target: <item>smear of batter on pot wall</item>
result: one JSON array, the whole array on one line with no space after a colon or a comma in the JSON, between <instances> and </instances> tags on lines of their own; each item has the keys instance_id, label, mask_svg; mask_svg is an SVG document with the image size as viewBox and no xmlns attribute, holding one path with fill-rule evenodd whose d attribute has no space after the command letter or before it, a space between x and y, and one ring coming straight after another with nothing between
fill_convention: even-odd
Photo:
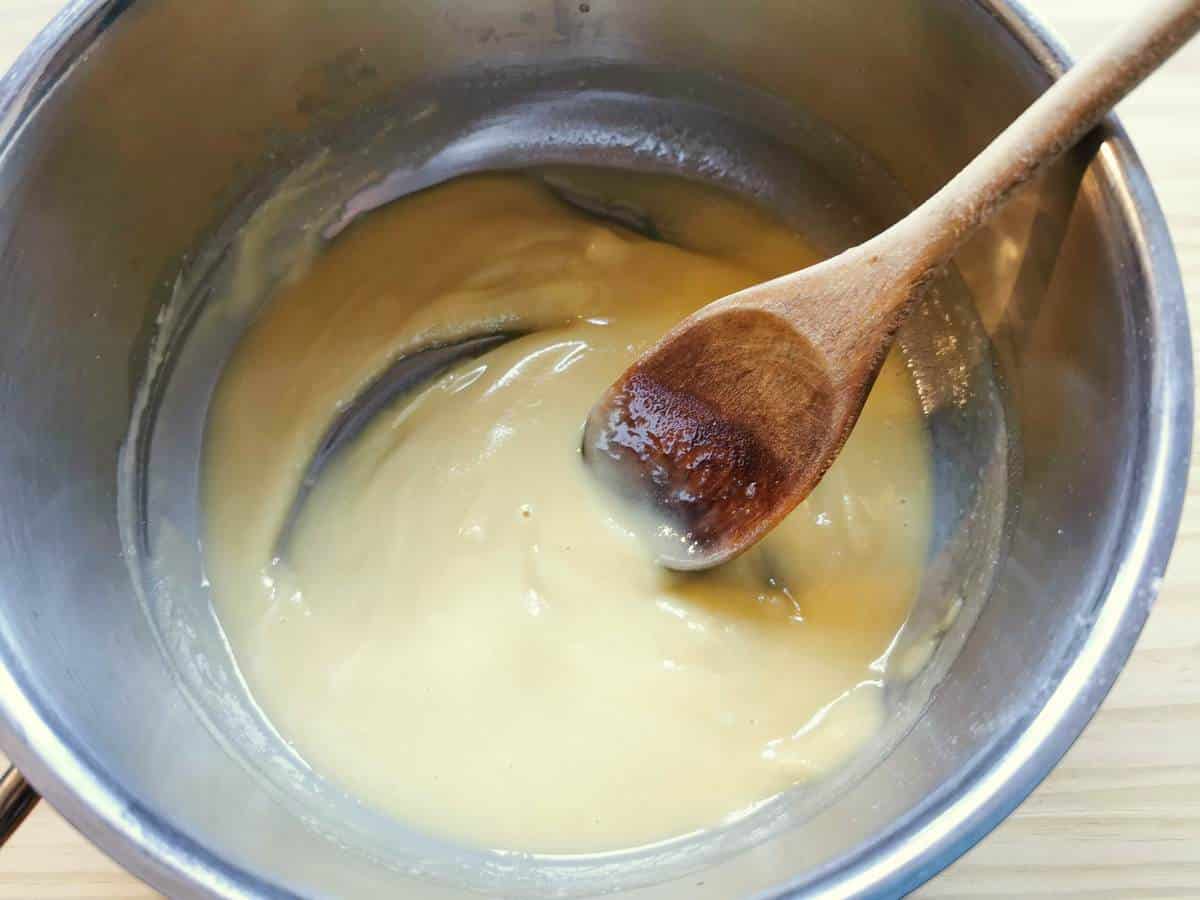
<instances>
[{"instance_id":1,"label":"smear of batter on pot wall","mask_svg":"<svg viewBox=\"0 0 1200 900\"><path fill-rule=\"evenodd\" d=\"M583 420L599 393L669 326L708 301L816 260L805 240L765 214L715 189L673 179L581 171L569 176L581 190L614 195L648 214L665 240L652 240L565 205L536 178L515 174L472 175L394 202L355 223L275 296L244 337L222 378L210 411L205 451L206 562L220 620L255 700L314 770L386 813L433 834L484 846L543 852L586 852L634 846L721 824L794 784L835 770L881 728L887 656L916 596L931 527L929 448L913 382L897 358L890 359L845 450L814 493L763 544L719 570L687 576L662 570L588 477L578 451ZM423 346L497 329L528 332L481 357L461 363L387 409L325 469L303 508L281 560L275 544L307 465L329 423L392 359Z\"/></svg>"}]
</instances>

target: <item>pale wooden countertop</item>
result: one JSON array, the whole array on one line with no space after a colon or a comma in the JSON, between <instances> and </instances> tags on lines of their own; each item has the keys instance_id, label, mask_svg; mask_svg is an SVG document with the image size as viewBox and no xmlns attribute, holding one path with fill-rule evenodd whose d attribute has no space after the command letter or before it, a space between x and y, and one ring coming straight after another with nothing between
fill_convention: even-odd
<instances>
[{"instance_id":1,"label":"pale wooden countertop","mask_svg":"<svg viewBox=\"0 0 1200 900\"><path fill-rule=\"evenodd\" d=\"M1155 609L1130 662L1097 717L1057 769L1013 815L975 849L917 893L922 898L1075 898L1079 900L1200 897L1200 484L1194 476L1177 545ZM1121 116L1149 170L1171 226L1189 297L1192 320L1200 329L1200 46L1192 45L1119 109ZM0 856L0 899L36 900L152 898L158 895L120 870L42 802ZM1079 56L1143 4L1118 0L1027 0ZM0 0L0 72L61 5L59 0ZM1200 441L1192 459L1200 459Z\"/></svg>"}]
</instances>

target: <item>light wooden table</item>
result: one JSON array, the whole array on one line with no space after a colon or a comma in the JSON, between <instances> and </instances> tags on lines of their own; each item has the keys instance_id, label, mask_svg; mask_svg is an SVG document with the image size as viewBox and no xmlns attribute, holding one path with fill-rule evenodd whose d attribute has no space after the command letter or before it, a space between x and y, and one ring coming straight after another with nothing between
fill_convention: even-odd
<instances>
[{"instance_id":1,"label":"light wooden table","mask_svg":"<svg viewBox=\"0 0 1200 900\"><path fill-rule=\"evenodd\" d=\"M922 898L1074 898L1078 900L1123 900L1137 898L1200 898L1200 482L1193 477L1178 543L1156 607L1131 661L1095 720L1058 768L1021 808L975 849L917 893ZM1171 225L1189 296L1193 322L1200 328L1200 46L1192 46L1121 106L1120 113L1148 168ZM111 863L42 802L0 856L0 900L65 900L72 897L128 900L159 896ZM1079 56L1144 4L1137 0L1028 0ZM59 5L59 0L0 0L0 67L2 71Z\"/></svg>"}]
</instances>

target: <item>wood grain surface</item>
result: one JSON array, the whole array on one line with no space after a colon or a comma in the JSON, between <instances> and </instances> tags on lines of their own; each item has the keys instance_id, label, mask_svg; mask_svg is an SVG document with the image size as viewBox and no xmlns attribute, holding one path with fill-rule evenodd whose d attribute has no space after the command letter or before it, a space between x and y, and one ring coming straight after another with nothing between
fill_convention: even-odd
<instances>
[{"instance_id":1,"label":"wood grain surface","mask_svg":"<svg viewBox=\"0 0 1200 900\"><path fill-rule=\"evenodd\" d=\"M1131 660L1099 714L1061 764L1012 817L957 863L916 893L919 898L1071 898L1078 900L1200 898L1200 479L1193 477L1177 545L1157 604ZM1191 46L1119 107L1120 114L1149 170L1170 224L1182 267L1193 323L1200 323L1200 46ZM65 900L69 898L129 900L159 896L105 858L43 802L0 855L0 900ZM1028 0L1078 56L1091 48L1144 4L1138 0ZM0 72L58 8L59 0L0 0Z\"/></svg>"}]
</instances>

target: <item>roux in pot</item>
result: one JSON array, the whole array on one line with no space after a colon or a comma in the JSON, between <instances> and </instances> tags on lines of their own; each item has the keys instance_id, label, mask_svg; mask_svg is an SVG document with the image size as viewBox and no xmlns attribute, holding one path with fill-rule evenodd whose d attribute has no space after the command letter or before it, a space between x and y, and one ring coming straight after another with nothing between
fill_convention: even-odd
<instances>
[{"instance_id":1,"label":"roux in pot","mask_svg":"<svg viewBox=\"0 0 1200 900\"><path fill-rule=\"evenodd\" d=\"M916 595L931 525L929 449L913 383L897 356L889 361L845 450L818 488L761 545L717 571L684 575L657 568L636 529L613 511L587 475L579 450L582 421L599 393L671 324L711 300L817 259L804 240L770 217L721 192L673 179L579 172L580 189L607 192L646 211L666 240L654 241L566 206L533 177L495 174L462 178L393 203L357 222L279 291L239 345L213 399L205 450L206 553L218 614L253 696L281 733L316 770L372 805L434 834L491 847L548 852L579 852L629 847L720 824L798 782L828 773L861 748L882 725L886 659ZM273 559L276 536L327 423L392 360L419 347L492 330L528 332L479 358L461 363L385 411L325 471L304 505L283 560Z\"/></svg>"}]
</instances>

